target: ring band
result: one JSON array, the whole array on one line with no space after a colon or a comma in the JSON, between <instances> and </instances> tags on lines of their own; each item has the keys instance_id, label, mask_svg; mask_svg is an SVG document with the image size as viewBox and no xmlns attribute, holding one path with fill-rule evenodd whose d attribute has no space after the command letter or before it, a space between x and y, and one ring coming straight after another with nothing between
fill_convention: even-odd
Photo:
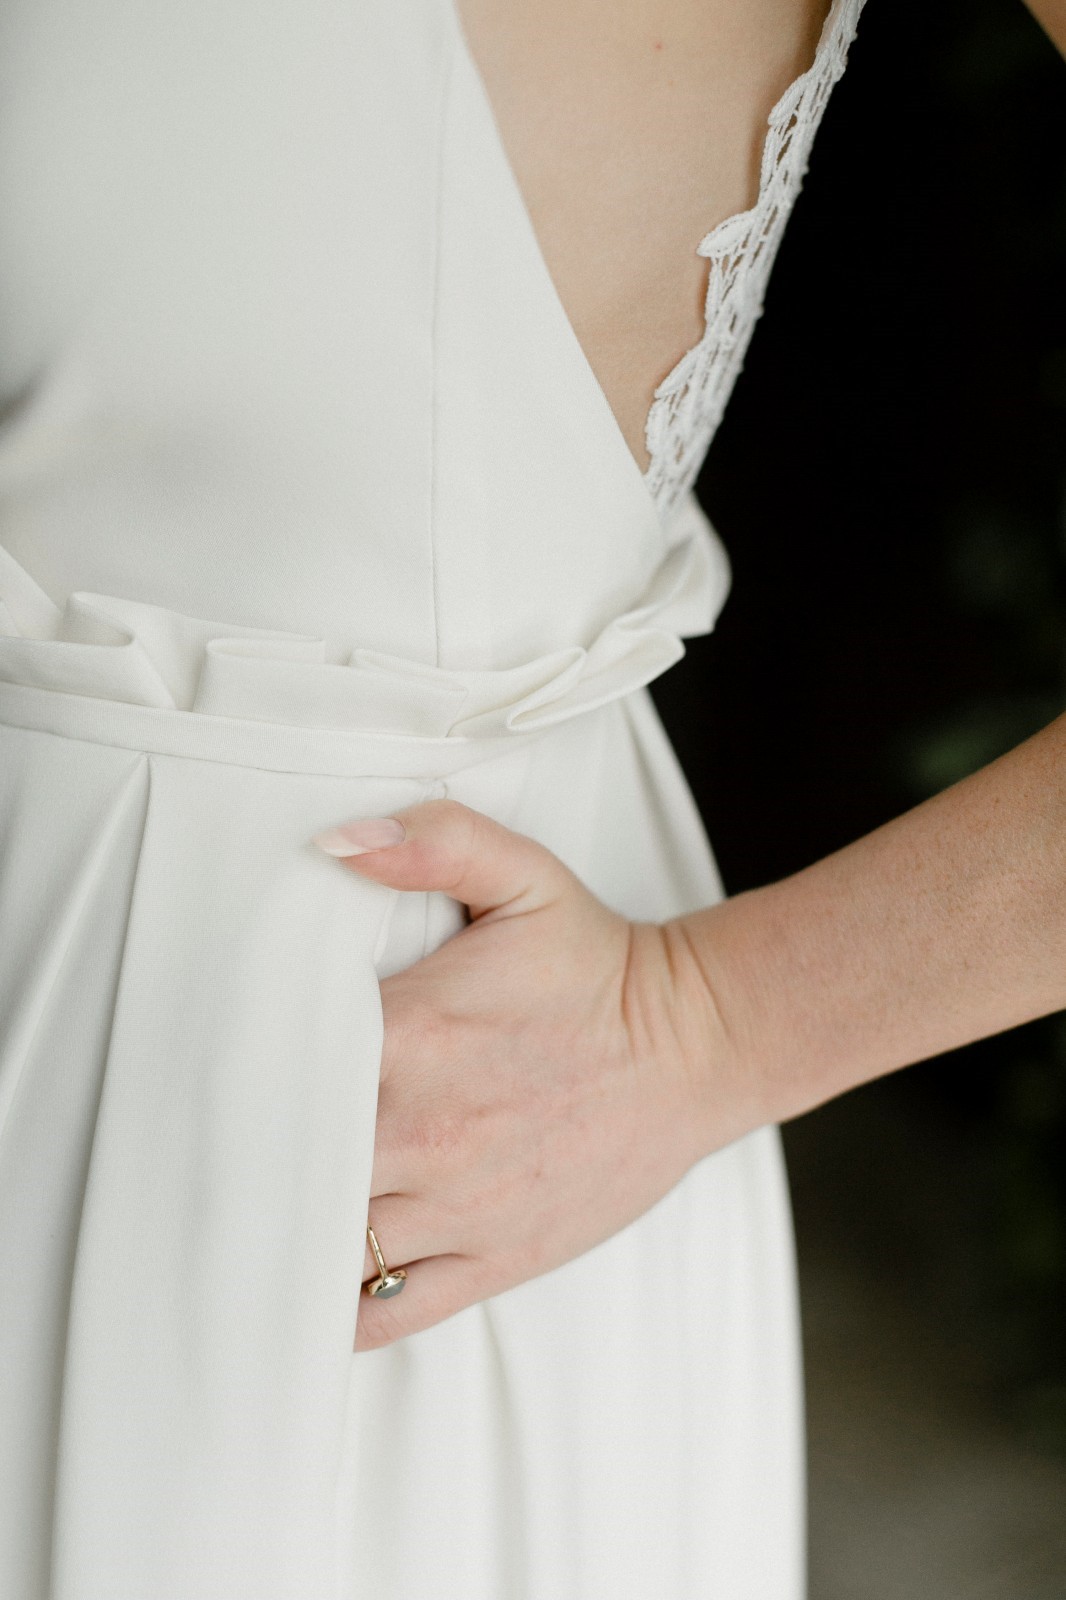
<instances>
[{"instance_id":1,"label":"ring band","mask_svg":"<svg viewBox=\"0 0 1066 1600\"><path fill-rule=\"evenodd\" d=\"M372 1297L389 1298L401 1292L405 1285L407 1277L406 1269L400 1268L391 1270L387 1267L383 1255L372 1227L368 1224L367 1235L379 1272L379 1276L365 1285L367 1291Z\"/></svg>"}]
</instances>

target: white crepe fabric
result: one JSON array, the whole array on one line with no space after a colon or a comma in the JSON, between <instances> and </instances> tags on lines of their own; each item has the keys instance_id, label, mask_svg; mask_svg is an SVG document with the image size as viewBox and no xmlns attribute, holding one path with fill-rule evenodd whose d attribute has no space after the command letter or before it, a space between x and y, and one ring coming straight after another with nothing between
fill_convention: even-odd
<instances>
[{"instance_id":1,"label":"white crepe fabric","mask_svg":"<svg viewBox=\"0 0 1066 1600\"><path fill-rule=\"evenodd\" d=\"M1 1L0 16L0 1318L0 1597L24 1600L795 1600L804 1592L801 1391L793 1251L777 1129L765 1128L702 1161L649 1213L577 1261L376 1353L352 1353L367 1219L382 1027L379 982L458 931L462 909L440 894L401 894L354 878L309 842L321 828L449 794L544 842L619 912L657 921L714 901L721 892L705 834L645 686L713 623L729 586L725 555L691 497L662 517L557 299L450 0Z\"/></svg>"}]
</instances>

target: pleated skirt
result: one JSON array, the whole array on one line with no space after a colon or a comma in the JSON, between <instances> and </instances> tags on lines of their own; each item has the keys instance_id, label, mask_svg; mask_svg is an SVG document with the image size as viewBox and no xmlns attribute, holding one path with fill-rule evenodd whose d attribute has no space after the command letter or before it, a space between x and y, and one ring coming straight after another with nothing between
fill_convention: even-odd
<instances>
[{"instance_id":1,"label":"pleated skirt","mask_svg":"<svg viewBox=\"0 0 1066 1600\"><path fill-rule=\"evenodd\" d=\"M803 1592L802 1400L792 1238L777 1129L765 1128L704 1159L650 1212L579 1260L378 1352L353 1354L382 1039L379 979L417 960L463 925L461 908L441 894L403 894L354 878L309 842L322 827L448 793L553 848L604 901L632 918L661 919L709 903L722 893L699 818L645 689L532 735L447 741L277 726L0 683L0 1595L21 1600L799 1600Z\"/></svg>"}]
</instances>

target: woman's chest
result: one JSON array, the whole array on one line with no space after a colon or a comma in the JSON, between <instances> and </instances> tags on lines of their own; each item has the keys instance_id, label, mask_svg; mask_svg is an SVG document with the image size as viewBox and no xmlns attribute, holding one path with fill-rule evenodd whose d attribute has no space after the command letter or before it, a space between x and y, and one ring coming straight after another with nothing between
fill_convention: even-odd
<instances>
[{"instance_id":1,"label":"woman's chest","mask_svg":"<svg viewBox=\"0 0 1066 1600\"><path fill-rule=\"evenodd\" d=\"M634 456L645 466L644 425L656 385L702 334L707 265L695 248L711 227L755 202L768 112L790 83L811 64L826 9L825 0L583 0L456 0L463 28L491 100L499 130L559 296Z\"/></svg>"}]
</instances>

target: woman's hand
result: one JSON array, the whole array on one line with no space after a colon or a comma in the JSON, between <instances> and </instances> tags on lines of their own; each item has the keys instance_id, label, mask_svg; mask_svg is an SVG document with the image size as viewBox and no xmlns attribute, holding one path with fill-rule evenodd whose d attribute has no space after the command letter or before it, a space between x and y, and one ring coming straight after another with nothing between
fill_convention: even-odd
<instances>
[{"instance_id":1,"label":"woman's hand","mask_svg":"<svg viewBox=\"0 0 1066 1600\"><path fill-rule=\"evenodd\" d=\"M389 1265L408 1267L406 1291L388 1301L361 1296L355 1349L375 1349L565 1262L618 1231L662 1197L702 1155L735 1135L720 1065L725 1055L715 1007L678 924L631 923L596 899L552 852L459 803L441 799L397 813L407 832L400 843L342 856L343 864L367 878L406 890L442 890L469 907L471 923L425 959L381 983L385 1031L372 1185L371 1221ZM376 845L384 821L377 819L318 837L332 855L351 848L360 829ZM378 1274L368 1249L363 1282Z\"/></svg>"}]
</instances>

